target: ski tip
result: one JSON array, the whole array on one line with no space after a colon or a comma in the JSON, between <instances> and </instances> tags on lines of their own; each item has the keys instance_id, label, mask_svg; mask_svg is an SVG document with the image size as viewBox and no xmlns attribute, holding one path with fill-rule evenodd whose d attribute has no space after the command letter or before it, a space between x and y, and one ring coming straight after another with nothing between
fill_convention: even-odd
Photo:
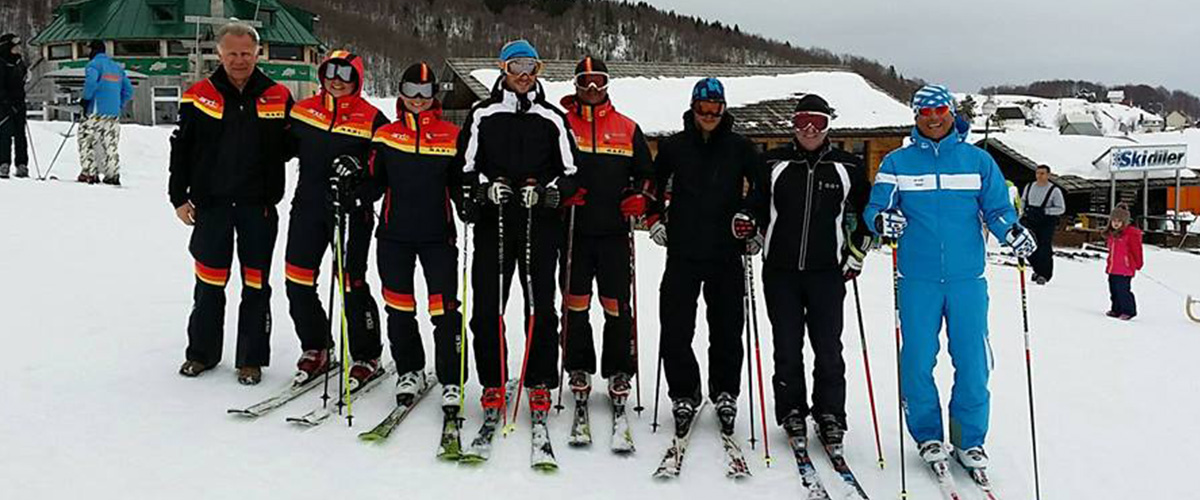
<instances>
[{"instance_id":1,"label":"ski tip","mask_svg":"<svg viewBox=\"0 0 1200 500\"><path fill-rule=\"evenodd\" d=\"M368 432L359 433L358 437L361 441L366 442L375 442L382 441L382 436L368 431Z\"/></svg>"},{"instance_id":2,"label":"ski tip","mask_svg":"<svg viewBox=\"0 0 1200 500\"><path fill-rule=\"evenodd\" d=\"M558 469L558 465L551 463L544 463L540 464L535 464L530 467L535 471L543 473L555 473Z\"/></svg>"},{"instance_id":3,"label":"ski tip","mask_svg":"<svg viewBox=\"0 0 1200 500\"><path fill-rule=\"evenodd\" d=\"M236 409L232 408L227 410L227 414L242 417L252 418L259 416L254 413L244 409Z\"/></svg>"}]
</instances>

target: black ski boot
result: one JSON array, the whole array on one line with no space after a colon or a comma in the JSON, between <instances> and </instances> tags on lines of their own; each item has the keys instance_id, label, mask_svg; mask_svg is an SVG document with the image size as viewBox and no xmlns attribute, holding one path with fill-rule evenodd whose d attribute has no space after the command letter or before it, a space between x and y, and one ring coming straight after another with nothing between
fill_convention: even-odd
<instances>
[{"instance_id":1,"label":"black ski boot","mask_svg":"<svg viewBox=\"0 0 1200 500\"><path fill-rule=\"evenodd\" d=\"M817 432L822 444L829 446L841 446L844 440L844 436L846 431L846 427L842 420L831 414L822 414L814 417Z\"/></svg>"},{"instance_id":2,"label":"black ski boot","mask_svg":"<svg viewBox=\"0 0 1200 500\"><path fill-rule=\"evenodd\" d=\"M737 399L732 395L724 392L717 395L714 401L717 416L720 423L722 434L731 435L734 433L734 427L737 414Z\"/></svg>"},{"instance_id":3,"label":"black ski boot","mask_svg":"<svg viewBox=\"0 0 1200 500\"><path fill-rule=\"evenodd\" d=\"M681 398L673 401L673 407L672 412L675 423L675 436L682 439L687 436L696 414L699 407L699 403L693 400L686 398Z\"/></svg>"},{"instance_id":4,"label":"black ski boot","mask_svg":"<svg viewBox=\"0 0 1200 500\"><path fill-rule=\"evenodd\" d=\"M805 416L798 410L792 410L783 420L781 425L789 439L796 438L806 441L807 433L807 426Z\"/></svg>"}]
</instances>

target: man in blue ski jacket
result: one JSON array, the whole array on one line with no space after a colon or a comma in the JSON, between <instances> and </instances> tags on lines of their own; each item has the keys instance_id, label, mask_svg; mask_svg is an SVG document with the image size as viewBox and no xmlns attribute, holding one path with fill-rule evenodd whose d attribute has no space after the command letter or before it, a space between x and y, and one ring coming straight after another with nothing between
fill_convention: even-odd
<instances>
[{"instance_id":1,"label":"man in blue ski jacket","mask_svg":"<svg viewBox=\"0 0 1200 500\"><path fill-rule=\"evenodd\" d=\"M1018 223L1003 176L994 160L984 151L965 142L967 132L958 130L953 97L944 86L926 86L915 94L912 103L916 122L911 144L888 155L879 169L864 216L875 233L898 242L900 322L902 326L901 381L909 431L917 443L922 458L931 464L943 463L949 458L938 391L932 374L940 346L939 335L945 321L949 347L955 371L950 404L950 441L956 451L954 456L967 468L986 468L987 458L983 446L988 428L990 396L987 383L992 364L987 325L988 295L984 274L986 259L983 225L1023 259L1037 248L1031 233Z\"/></svg>"},{"instance_id":2,"label":"man in blue ski jacket","mask_svg":"<svg viewBox=\"0 0 1200 500\"><path fill-rule=\"evenodd\" d=\"M122 66L107 56L104 42L96 41L91 44L91 59L86 68L83 95L85 120L80 126L78 137L81 171L78 181L94 184L101 181L101 174L105 184L120 185L118 151L120 130L119 121L122 110L134 96L134 90ZM98 144L105 152L105 163L97 168L95 148Z\"/></svg>"}]
</instances>

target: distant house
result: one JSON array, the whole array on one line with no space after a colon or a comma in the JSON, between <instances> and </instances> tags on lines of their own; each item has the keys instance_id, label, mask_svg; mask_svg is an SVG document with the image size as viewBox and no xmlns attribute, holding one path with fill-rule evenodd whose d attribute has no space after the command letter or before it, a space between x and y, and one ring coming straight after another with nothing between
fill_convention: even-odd
<instances>
[{"instance_id":1,"label":"distant house","mask_svg":"<svg viewBox=\"0 0 1200 500\"><path fill-rule=\"evenodd\" d=\"M1109 103L1119 104L1124 102L1126 98L1125 91L1121 90L1112 90L1107 93L1107 99Z\"/></svg>"},{"instance_id":2,"label":"distant house","mask_svg":"<svg viewBox=\"0 0 1200 500\"><path fill-rule=\"evenodd\" d=\"M1061 135L1095 136L1098 137L1104 135L1092 115L1080 113L1071 113L1063 115L1059 131Z\"/></svg>"},{"instance_id":3,"label":"distant house","mask_svg":"<svg viewBox=\"0 0 1200 500\"><path fill-rule=\"evenodd\" d=\"M997 108L993 119L1000 127L1005 128L1021 126L1027 126L1031 121L1022 107L1018 106L1005 106Z\"/></svg>"},{"instance_id":4,"label":"distant house","mask_svg":"<svg viewBox=\"0 0 1200 500\"><path fill-rule=\"evenodd\" d=\"M219 64L212 35L218 25L188 22L186 18L204 17L221 18L233 17L261 22L259 31L263 46L259 66L268 76L289 86L297 98L310 96L317 88L314 65L320 58L320 42L313 33L316 15L275 0L70 0L55 8L53 20L30 41L46 62L33 77L40 82L31 92L30 100L46 109L43 113L47 119L69 119L68 107L54 105L72 100L69 89L78 89L76 81L58 79L55 72L85 67L88 61L88 44L96 39L104 41L111 56L128 69L147 76L137 82L134 101L125 111L123 120L144 124L175 123L182 91L195 82L197 68L201 78L208 76ZM197 42L199 42L200 68L196 67Z\"/></svg>"},{"instance_id":5,"label":"distant house","mask_svg":"<svg viewBox=\"0 0 1200 500\"><path fill-rule=\"evenodd\" d=\"M618 110L638 121L655 151L659 139L684 129L682 117L689 104L691 88L698 79L711 76L721 78L726 87L730 113L737 118L735 130L749 137L765 151L792 142L793 132L791 118L798 95L816 92L827 99L838 112L829 136L835 145L863 157L873 174L886 154L900 147L912 129L912 111L907 105L879 88L860 75L845 67L786 66L759 66L732 64L608 61L611 80L609 91ZM462 123L473 103L487 97L500 72L495 58L452 58L447 61L443 79L451 89L442 99L447 118ZM556 105L563 96L574 93L573 78L576 61L572 60L547 60L541 77L548 99Z\"/></svg>"},{"instance_id":6,"label":"distant house","mask_svg":"<svg viewBox=\"0 0 1200 500\"><path fill-rule=\"evenodd\" d=\"M1140 117L1137 129L1142 132L1151 133L1161 132L1165 130L1167 125L1165 119L1157 115L1146 113Z\"/></svg>"},{"instance_id":7,"label":"distant house","mask_svg":"<svg viewBox=\"0 0 1200 500\"><path fill-rule=\"evenodd\" d=\"M1187 115L1179 111L1173 111L1166 117L1166 126L1168 130L1174 130L1188 128L1192 123L1192 119Z\"/></svg>"}]
</instances>

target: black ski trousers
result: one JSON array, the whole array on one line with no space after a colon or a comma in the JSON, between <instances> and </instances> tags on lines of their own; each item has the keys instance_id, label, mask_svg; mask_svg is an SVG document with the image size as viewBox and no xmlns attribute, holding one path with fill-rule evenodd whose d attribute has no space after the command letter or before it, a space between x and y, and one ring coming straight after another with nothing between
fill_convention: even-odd
<instances>
[{"instance_id":1,"label":"black ski trousers","mask_svg":"<svg viewBox=\"0 0 1200 500\"><path fill-rule=\"evenodd\" d=\"M1034 253L1029 258L1029 262L1035 274L1048 280L1052 278L1054 269L1053 252L1053 240L1059 217L1054 216L1030 214L1026 219L1030 225L1029 229L1032 231L1038 246ZM1030 212L1038 209L1035 207L1031 207Z\"/></svg>"},{"instance_id":2,"label":"black ski trousers","mask_svg":"<svg viewBox=\"0 0 1200 500\"><path fill-rule=\"evenodd\" d=\"M235 367L261 367L269 365L271 320L269 275L272 255L278 230L278 216L274 206L225 202L211 202L197 206L189 250L195 261L194 305L189 320L186 359L213 366L221 361L226 299L224 288L229 279L235 244L243 282L238 321L238 331Z\"/></svg>"},{"instance_id":3,"label":"black ski trousers","mask_svg":"<svg viewBox=\"0 0 1200 500\"><path fill-rule=\"evenodd\" d=\"M773 334L774 356L774 372L773 380L776 420L780 424L791 411L799 411L801 416L816 415L834 415L845 425L845 403L846 393L845 366L841 337L843 330L843 303L846 293L844 277L839 269L804 271L788 269L766 268L764 272L764 292ZM810 340L814 354L812 405L809 409L803 348L806 334Z\"/></svg>"},{"instance_id":4,"label":"black ski trousers","mask_svg":"<svg viewBox=\"0 0 1200 500\"><path fill-rule=\"evenodd\" d=\"M533 317L528 317L529 300L523 310L526 320L525 329L517 334L524 335L533 322L532 337L525 340L531 344L524 387L544 386L550 388L558 386L558 326L555 297L558 292L555 277L558 252L562 237L558 215L553 211L542 208L534 208L531 253L532 269L526 267L526 230L529 213L527 209L509 205L504 213L503 277L503 300L500 291L500 249L499 226L494 209L486 212L483 220L474 225L473 261L471 275L473 304L471 326L476 365L480 382L485 389L502 387L501 365L505 367L505 376L515 378L520 376L520 364L513 370L507 362L509 353L501 350L501 340L515 329L509 328L501 330L499 315L501 300L507 303L515 268L520 274L521 287L527 297L532 296ZM524 275L531 273L532 290L526 289ZM525 353L516 351L518 362Z\"/></svg>"},{"instance_id":5,"label":"black ski trousers","mask_svg":"<svg viewBox=\"0 0 1200 500\"><path fill-rule=\"evenodd\" d=\"M1131 289L1132 276L1128 276L1109 274L1108 278L1110 293L1111 308L1110 310L1118 315L1127 315L1132 317L1137 315L1137 309L1135 297Z\"/></svg>"},{"instance_id":6,"label":"black ski trousers","mask_svg":"<svg viewBox=\"0 0 1200 500\"><path fill-rule=\"evenodd\" d=\"M428 294L428 309L434 328L434 363L438 381L444 385L457 385L459 381L460 348L462 329L462 317L457 296L458 249L454 243L402 243L379 238L377 256L388 320L387 328L391 354L400 374L424 369L426 364L425 351L416 318L416 300L414 294L414 275L418 258L425 277Z\"/></svg>"},{"instance_id":7,"label":"black ski trousers","mask_svg":"<svg viewBox=\"0 0 1200 500\"><path fill-rule=\"evenodd\" d=\"M736 398L739 394L741 369L744 354L741 339L744 318L745 280L744 268L741 256L723 260L696 260L669 255L660 289L660 318L661 326L660 349L671 400L688 399L698 403L700 394L700 369L692 347L695 331L698 299L702 291L705 301L709 334L708 343L709 393L712 398L725 391Z\"/></svg>"},{"instance_id":8,"label":"black ski trousers","mask_svg":"<svg viewBox=\"0 0 1200 500\"><path fill-rule=\"evenodd\" d=\"M5 103L0 103L0 121L5 121L0 126L0 164L7 164L25 166L29 165L28 145L26 137L26 114L23 104L11 106Z\"/></svg>"},{"instance_id":9,"label":"black ski trousers","mask_svg":"<svg viewBox=\"0 0 1200 500\"><path fill-rule=\"evenodd\" d=\"M586 236L577 234L572 250L569 292L566 299L567 308L564 367L569 372L582 370L593 375L596 371L596 353L589 313L592 300L592 281L596 282L604 314L603 347L601 362L601 376L608 379L619 373L631 375L636 374L632 338L632 313L630 305L630 235ZM565 250L563 267L565 275Z\"/></svg>"},{"instance_id":10,"label":"black ski trousers","mask_svg":"<svg viewBox=\"0 0 1200 500\"><path fill-rule=\"evenodd\" d=\"M285 256L286 291L289 303L289 311L303 350L324 350L334 347L329 318L321 303L319 296L318 276L321 263L334 240L335 219L329 207L321 204L294 204L291 210ZM366 281L367 261L375 218L369 209L348 213L343 262L345 270L345 295L350 355L352 359L362 361L379 359L381 351L379 310ZM333 324L340 325L340 317ZM334 301L341 300L335 293Z\"/></svg>"}]
</instances>

